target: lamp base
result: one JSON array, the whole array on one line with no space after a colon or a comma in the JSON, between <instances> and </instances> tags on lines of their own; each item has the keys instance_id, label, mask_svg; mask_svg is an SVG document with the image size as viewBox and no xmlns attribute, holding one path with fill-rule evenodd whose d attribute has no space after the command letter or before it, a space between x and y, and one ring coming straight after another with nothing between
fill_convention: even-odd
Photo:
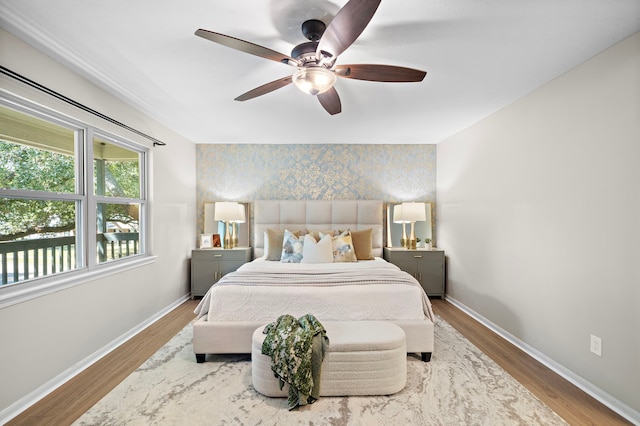
<instances>
[{"instance_id":1,"label":"lamp base","mask_svg":"<svg viewBox=\"0 0 640 426\"><path fill-rule=\"evenodd\" d=\"M238 223L234 222L232 224L232 231L231 244L231 248L237 247L238 245L238 233L237 224Z\"/></svg>"},{"instance_id":2,"label":"lamp base","mask_svg":"<svg viewBox=\"0 0 640 426\"><path fill-rule=\"evenodd\" d=\"M406 233L406 225L404 221L402 224L402 233L401 244L403 248L408 248L408 239Z\"/></svg>"},{"instance_id":3,"label":"lamp base","mask_svg":"<svg viewBox=\"0 0 640 426\"><path fill-rule=\"evenodd\" d=\"M231 227L229 222L227 221L226 223L226 227L224 241L224 248L227 249L233 248L233 238L231 234Z\"/></svg>"},{"instance_id":4,"label":"lamp base","mask_svg":"<svg viewBox=\"0 0 640 426\"><path fill-rule=\"evenodd\" d=\"M415 222L413 221L412 220L411 225L410 236L408 240L408 248L411 249L416 249L417 247L417 241L415 233Z\"/></svg>"}]
</instances>

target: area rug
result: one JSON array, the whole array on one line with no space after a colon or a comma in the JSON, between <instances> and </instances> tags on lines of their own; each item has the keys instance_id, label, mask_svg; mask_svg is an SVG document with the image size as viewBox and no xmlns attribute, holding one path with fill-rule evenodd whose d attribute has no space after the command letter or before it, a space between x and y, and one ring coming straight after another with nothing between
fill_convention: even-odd
<instances>
[{"instance_id":1,"label":"area rug","mask_svg":"<svg viewBox=\"0 0 640 426\"><path fill-rule=\"evenodd\" d=\"M430 363L424 363L416 356L407 356L408 375L406 388L395 395L371 397L322 397L313 404L288 412L286 398L266 398L253 389L251 377L251 363L248 355L208 355L205 363L197 364L191 346L192 329L190 324L73 424L80 425L384 425L566 425L561 418L447 323L438 317L435 329L435 350Z\"/></svg>"}]
</instances>

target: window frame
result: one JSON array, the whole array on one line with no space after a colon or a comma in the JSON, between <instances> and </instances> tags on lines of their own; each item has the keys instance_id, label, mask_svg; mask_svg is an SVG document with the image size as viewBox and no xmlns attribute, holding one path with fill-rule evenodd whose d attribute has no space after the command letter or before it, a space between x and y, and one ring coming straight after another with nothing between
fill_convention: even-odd
<instances>
[{"instance_id":1,"label":"window frame","mask_svg":"<svg viewBox=\"0 0 640 426\"><path fill-rule=\"evenodd\" d=\"M149 200L151 147L139 142L121 132L110 130L106 120L99 119L102 123L95 123L96 120L83 120L46 106L0 91L0 105L74 131L74 163L76 176L74 193L63 193L33 190L15 189L0 189L0 197L7 198L64 201L74 201L76 205L76 269L65 271L0 286L0 308L81 284L119 272L151 263L155 261L150 248L150 205ZM99 196L94 194L93 147L94 137L99 137L113 144L138 153L140 198L130 198ZM96 206L100 202L113 203L140 203L139 216L139 253L100 263L97 258Z\"/></svg>"},{"instance_id":2,"label":"window frame","mask_svg":"<svg viewBox=\"0 0 640 426\"><path fill-rule=\"evenodd\" d=\"M87 254L89 262L96 262L97 265L121 261L130 257L142 255L146 254L148 229L141 224L147 223L148 213L148 191L147 184L148 178L146 174L148 169L147 165L148 151L134 144L128 143L121 138L108 132L93 129L88 132L86 147L88 151L86 157L91 160L87 162L87 176L91 178L91 184L89 188L89 179L85 179L90 200L87 206L89 211L87 216L89 219L87 232L93 231L95 234L97 226L97 206L102 203L109 204L139 204L139 254L132 255L125 258L115 259L108 262L97 262L97 242L94 237L93 244L89 244ZM95 175L94 166L94 156L93 145L96 138L102 139L113 145L130 150L138 154L139 177L139 198L119 197L100 195L94 193L93 176Z\"/></svg>"}]
</instances>

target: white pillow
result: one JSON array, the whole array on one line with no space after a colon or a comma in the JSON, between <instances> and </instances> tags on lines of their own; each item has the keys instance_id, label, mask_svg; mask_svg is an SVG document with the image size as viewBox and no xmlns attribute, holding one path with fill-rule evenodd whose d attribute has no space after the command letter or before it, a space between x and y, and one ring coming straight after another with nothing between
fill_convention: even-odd
<instances>
[{"instance_id":1,"label":"white pillow","mask_svg":"<svg viewBox=\"0 0 640 426\"><path fill-rule=\"evenodd\" d=\"M328 234L321 238L318 243L310 234L306 234L304 238L303 255L301 263L333 263L332 239Z\"/></svg>"}]
</instances>

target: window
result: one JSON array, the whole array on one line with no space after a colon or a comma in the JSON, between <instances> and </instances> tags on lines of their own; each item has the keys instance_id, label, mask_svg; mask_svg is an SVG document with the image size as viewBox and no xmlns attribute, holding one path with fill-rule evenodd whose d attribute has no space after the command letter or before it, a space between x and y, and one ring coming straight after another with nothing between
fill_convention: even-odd
<instances>
[{"instance_id":1,"label":"window","mask_svg":"<svg viewBox=\"0 0 640 426\"><path fill-rule=\"evenodd\" d=\"M97 262L102 263L137 254L140 250L139 237L140 213L143 201L140 195L142 185L140 167L142 154L118 145L101 136L96 136L93 141L93 186L96 203L95 207L96 239Z\"/></svg>"},{"instance_id":2,"label":"window","mask_svg":"<svg viewBox=\"0 0 640 426\"><path fill-rule=\"evenodd\" d=\"M0 290L44 279L63 273L80 273L100 268L104 264L116 264L146 253L146 161L148 153L146 148L127 139L49 111L21 103L0 99L0 214Z\"/></svg>"}]
</instances>

